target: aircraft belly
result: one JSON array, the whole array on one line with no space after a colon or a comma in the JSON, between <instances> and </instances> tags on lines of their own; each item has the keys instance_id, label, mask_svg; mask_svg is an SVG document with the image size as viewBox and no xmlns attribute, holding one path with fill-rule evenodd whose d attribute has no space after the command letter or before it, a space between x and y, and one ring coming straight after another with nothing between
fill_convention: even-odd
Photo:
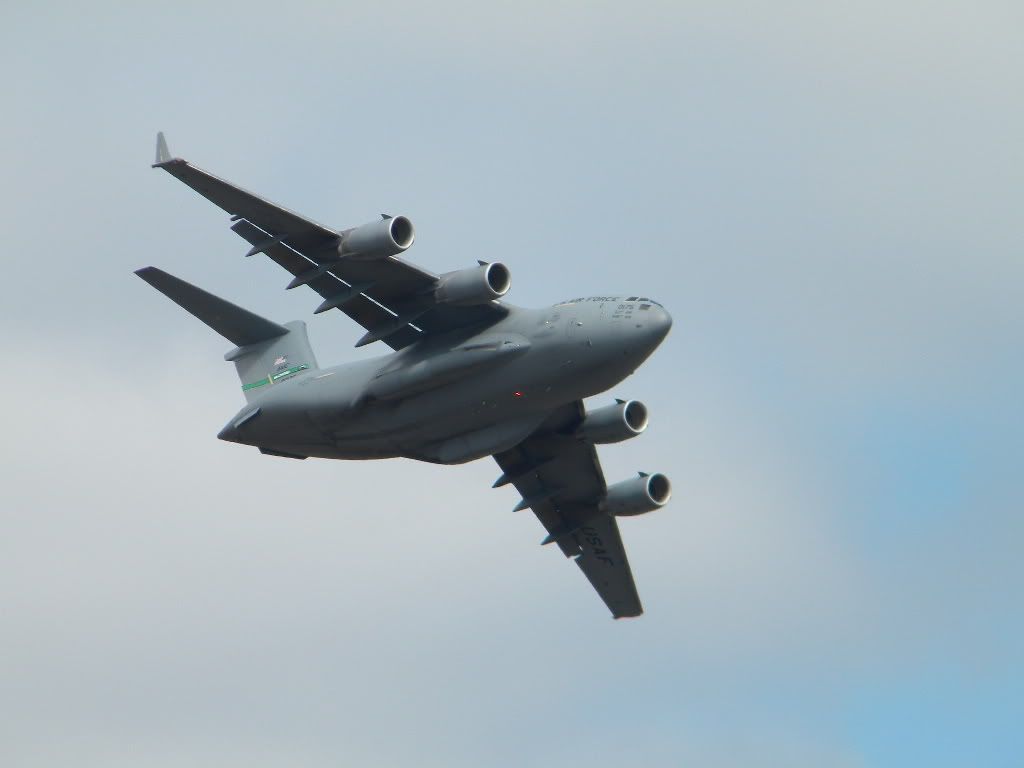
<instances>
[{"instance_id":1,"label":"aircraft belly","mask_svg":"<svg viewBox=\"0 0 1024 768\"><path fill-rule=\"evenodd\" d=\"M441 349L419 350L332 368L271 392L259 402L263 413L251 419L229 439L292 454L341 459L370 459L403 456L432 462L458 463L505 450L525 438L546 415L563 404L605 391L630 373L620 360L610 360L591 339L594 330L587 316L574 334L550 333L530 338L513 330L495 330Z\"/></svg>"},{"instance_id":2,"label":"aircraft belly","mask_svg":"<svg viewBox=\"0 0 1024 768\"><path fill-rule=\"evenodd\" d=\"M380 370L366 388L365 396L376 400L393 400L408 397L464 379L485 370L508 365L511 361L526 354L530 348L530 343L523 335L506 333L502 334L488 334L474 337L452 349L421 355L419 359L399 358Z\"/></svg>"},{"instance_id":3,"label":"aircraft belly","mask_svg":"<svg viewBox=\"0 0 1024 768\"><path fill-rule=\"evenodd\" d=\"M444 463L460 463L501 451L523 439L555 408L575 398L549 374L551 367L533 359L529 365L526 360L516 360L498 370L478 372L473 376L401 401L390 408L388 422L392 425L403 425L392 435L405 456L428 461Z\"/></svg>"},{"instance_id":4,"label":"aircraft belly","mask_svg":"<svg viewBox=\"0 0 1024 768\"><path fill-rule=\"evenodd\" d=\"M541 413L528 418L522 418L491 424L482 428L423 445L415 455L410 454L411 458L442 464L456 464L463 463L508 450L529 436L548 415Z\"/></svg>"}]
</instances>

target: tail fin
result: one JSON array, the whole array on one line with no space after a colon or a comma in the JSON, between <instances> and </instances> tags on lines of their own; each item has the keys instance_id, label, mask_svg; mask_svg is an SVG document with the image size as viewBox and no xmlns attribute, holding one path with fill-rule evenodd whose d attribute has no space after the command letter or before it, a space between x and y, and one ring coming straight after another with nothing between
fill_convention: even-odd
<instances>
[{"instance_id":1,"label":"tail fin","mask_svg":"<svg viewBox=\"0 0 1024 768\"><path fill-rule=\"evenodd\" d=\"M138 276L228 340L237 346L226 354L225 359L234 363L247 401L251 401L264 391L262 386L276 384L303 371L317 369L317 364L308 340L305 323L297 321L280 325L242 308L154 267L148 267L135 271Z\"/></svg>"}]
</instances>

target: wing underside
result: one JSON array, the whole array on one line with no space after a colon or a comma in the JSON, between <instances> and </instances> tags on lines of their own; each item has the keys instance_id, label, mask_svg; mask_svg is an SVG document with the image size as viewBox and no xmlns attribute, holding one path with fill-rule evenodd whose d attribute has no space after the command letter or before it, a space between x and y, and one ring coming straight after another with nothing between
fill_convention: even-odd
<instances>
[{"instance_id":1,"label":"wing underside","mask_svg":"<svg viewBox=\"0 0 1024 768\"><path fill-rule=\"evenodd\" d=\"M606 485L594 447L572 435L583 416L583 403L577 402L559 410L528 438L516 447L494 456L503 472L496 485L513 484L523 497L520 508L530 507L549 533L544 544L555 543L566 556L573 559L616 618L639 616L643 611L616 520L599 509L599 504L606 491Z\"/></svg>"},{"instance_id":2,"label":"wing underside","mask_svg":"<svg viewBox=\"0 0 1024 768\"><path fill-rule=\"evenodd\" d=\"M294 276L287 288L308 286L323 298L316 312L339 309L367 330L356 346L382 340L394 349L400 349L430 334L478 324L492 323L506 314L507 310L496 302L472 306L451 306L437 303L432 295L439 276L397 257L365 260L338 257L339 232L260 197L170 154L160 133L155 167L162 168L231 215L233 231L250 244L248 257L263 253Z\"/></svg>"}]
</instances>

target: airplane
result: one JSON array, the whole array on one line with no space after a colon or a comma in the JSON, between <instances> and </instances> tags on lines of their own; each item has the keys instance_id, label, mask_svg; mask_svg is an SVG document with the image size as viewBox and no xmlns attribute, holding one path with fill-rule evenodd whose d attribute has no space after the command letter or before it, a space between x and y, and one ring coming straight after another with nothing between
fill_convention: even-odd
<instances>
[{"instance_id":1,"label":"airplane","mask_svg":"<svg viewBox=\"0 0 1024 768\"><path fill-rule=\"evenodd\" d=\"M608 486L594 445L621 442L641 434L648 425L648 408L638 400L617 400L610 405L587 411L582 399L605 392L634 372L664 340L673 322L668 312L655 300L635 294L580 297L539 309L520 308L503 301L511 286L511 272L503 263L478 261L477 266L436 275L399 257L414 243L415 231L408 217L383 214L380 220L338 231L259 197L170 154L163 132L158 134L155 168L163 169L230 214L233 231L251 245L246 256L265 255L293 275L286 289L307 286L323 298L314 313L339 310L367 330L355 346L380 342L393 350L384 356L320 368L301 320L277 324L152 266L135 271L138 276L235 345L223 358L234 363L246 403L218 434L219 439L258 448L262 454L295 459L318 458L359 460L401 457L440 464L460 464L492 455L502 472L493 487L513 485L522 497L514 511L531 509L548 532L542 544L554 544L577 564L616 619L644 613L616 520L664 507L672 492L666 475L645 473Z\"/></svg>"}]
</instances>

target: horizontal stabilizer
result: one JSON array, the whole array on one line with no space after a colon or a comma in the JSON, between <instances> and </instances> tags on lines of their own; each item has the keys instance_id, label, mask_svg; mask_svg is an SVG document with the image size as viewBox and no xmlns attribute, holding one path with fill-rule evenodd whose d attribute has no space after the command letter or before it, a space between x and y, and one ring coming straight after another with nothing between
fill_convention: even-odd
<instances>
[{"instance_id":1,"label":"horizontal stabilizer","mask_svg":"<svg viewBox=\"0 0 1024 768\"><path fill-rule=\"evenodd\" d=\"M225 338L240 347L280 337L288 333L289 329L277 324L203 290L187 282L154 267L145 267L134 273Z\"/></svg>"}]
</instances>

